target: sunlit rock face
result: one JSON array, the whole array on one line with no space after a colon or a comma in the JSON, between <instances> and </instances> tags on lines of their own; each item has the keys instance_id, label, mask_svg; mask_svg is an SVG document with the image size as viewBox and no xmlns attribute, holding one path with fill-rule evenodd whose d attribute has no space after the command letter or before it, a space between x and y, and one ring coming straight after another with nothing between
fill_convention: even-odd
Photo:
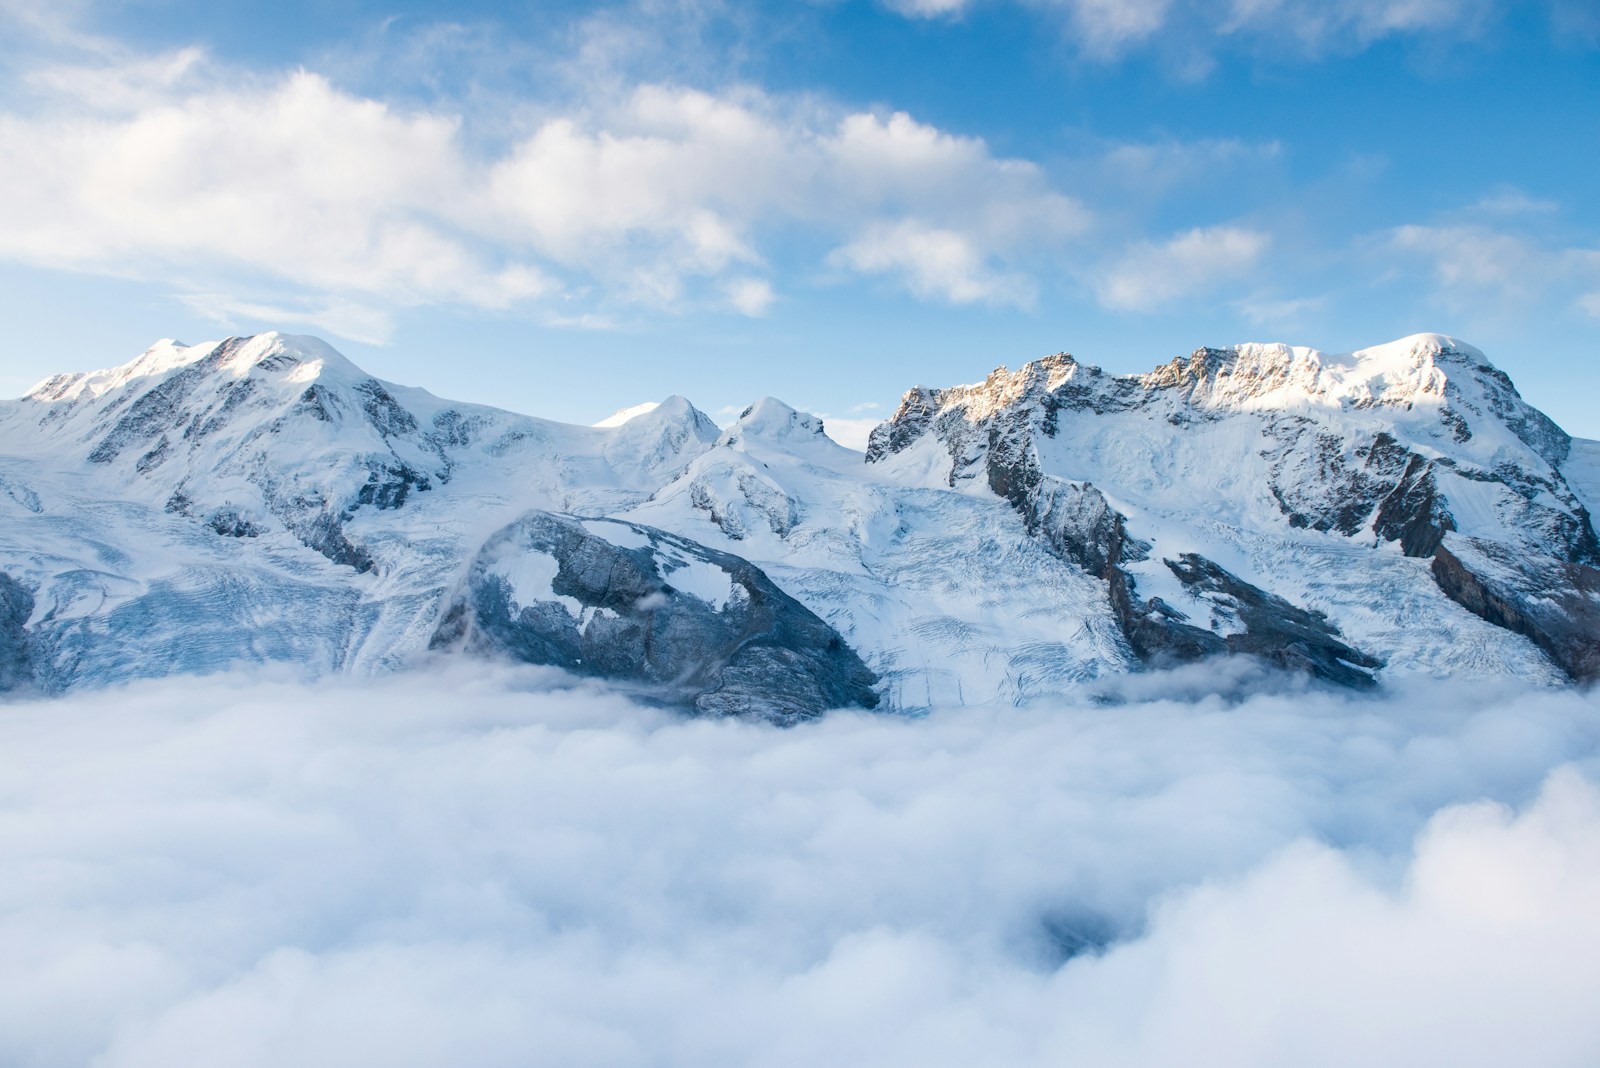
<instances>
[{"instance_id":1,"label":"sunlit rock face","mask_svg":"<svg viewBox=\"0 0 1600 1068\"><path fill-rule=\"evenodd\" d=\"M912 389L862 454L833 443L822 420L765 397L721 429L681 397L634 406L596 427L571 426L449 400L373 378L318 339L269 334L192 346L166 340L118 368L56 376L0 410L0 684L54 691L252 663L283 663L306 675L384 673L437 649L557 664L709 712L804 717L837 703L909 711L947 704L1028 703L1110 675L1223 654L1246 654L1337 686L1364 688L1400 675L1530 678L1550 684L1595 677L1600 551L1590 513L1600 494L1600 444L1572 439L1531 406L1481 352L1450 338L1424 334L1343 356L1265 344L1201 350L1142 375L1114 376L1060 354L961 387Z\"/></svg>"},{"instance_id":2,"label":"sunlit rock face","mask_svg":"<svg viewBox=\"0 0 1600 1068\"><path fill-rule=\"evenodd\" d=\"M868 462L931 472L955 490L980 485L1009 503L1052 551L1107 580L1119 624L1135 652L1148 663L1201 658L1223 650L1247 651L1345 685L1366 685L1385 661L1408 669L1420 658L1441 667L1458 659L1435 640L1456 630L1447 612L1440 623L1419 618L1417 599L1441 593L1483 620L1529 638L1567 675L1588 678L1596 627L1587 589L1600 552L1589 511L1562 469L1575 466L1572 439L1520 398L1508 377L1471 346L1437 335L1420 335L1339 358L1279 345L1202 349L1141 376L1110 376L1061 354L1010 372L1000 368L979 385L909 392L892 419L873 432ZM1522 560L1537 598L1559 600L1560 608L1512 610L1510 591L1496 599L1481 592L1491 558ZM1392 559L1396 556L1437 561L1427 570ZM1445 545L1483 545L1481 552L1451 553ZM1494 588L1509 591L1517 585L1501 576Z\"/></svg>"}]
</instances>

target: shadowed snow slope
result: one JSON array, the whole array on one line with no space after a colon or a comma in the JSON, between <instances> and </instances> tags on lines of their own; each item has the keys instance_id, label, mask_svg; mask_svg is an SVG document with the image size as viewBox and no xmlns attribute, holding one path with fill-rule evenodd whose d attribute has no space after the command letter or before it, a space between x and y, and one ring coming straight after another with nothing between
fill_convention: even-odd
<instances>
[{"instance_id":1,"label":"shadowed snow slope","mask_svg":"<svg viewBox=\"0 0 1600 1068\"><path fill-rule=\"evenodd\" d=\"M1420 335L1341 358L1274 345L1201 350L1143 376L1111 377L1062 355L993 375L980 385L909 392L893 418L875 431L867 458L892 477L1007 499L1037 537L1109 583L1119 622L1135 651L1145 657L1186 659L1227 649L1259 654L1333 679L1384 662L1391 671L1548 674L1550 660L1570 675L1590 677L1593 670L1548 635L1552 626L1595 638L1598 618L1584 579L1562 588L1575 594L1559 622L1511 628L1528 640L1508 638L1505 619L1479 609L1429 563L1442 547L1495 545L1548 575L1566 571L1590 577L1600 557L1590 516L1564 472L1585 485L1593 457L1527 403L1479 351L1438 335ZM1323 614L1327 626L1318 634L1298 608Z\"/></svg>"},{"instance_id":2,"label":"shadowed snow slope","mask_svg":"<svg viewBox=\"0 0 1600 1068\"><path fill-rule=\"evenodd\" d=\"M724 432L680 396L628 410L598 427L569 426L437 397L373 379L317 339L270 334L190 347L165 340L122 368L54 377L0 410L0 682L53 690L251 662L287 662L310 674L390 671L433 643L487 542L526 516L612 517L680 540L692 558L734 560L791 598L878 678L876 699L889 709L1033 699L1141 666L1241 652L1348 687L1406 674L1590 678L1599 668L1600 550L1586 505L1600 492L1600 445L1574 441L1527 403L1479 351L1448 338L1424 334L1339 358L1277 345L1201 350L1140 376L1110 376L1061 354L960 388L911 390L862 455L832 443L819 420L766 397ZM517 610L564 627L572 598L559 564ZM522 650L561 646L550 634ZM679 663L686 678L709 667Z\"/></svg>"}]
</instances>

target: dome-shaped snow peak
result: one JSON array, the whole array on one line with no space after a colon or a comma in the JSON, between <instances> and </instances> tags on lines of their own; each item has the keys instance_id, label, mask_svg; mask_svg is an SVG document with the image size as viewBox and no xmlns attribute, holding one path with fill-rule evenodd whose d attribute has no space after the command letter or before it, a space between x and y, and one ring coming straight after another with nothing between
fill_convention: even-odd
<instances>
[{"instance_id":1,"label":"dome-shaped snow peak","mask_svg":"<svg viewBox=\"0 0 1600 1068\"><path fill-rule=\"evenodd\" d=\"M816 416L798 411L781 400L769 396L762 398L744 410L736 422L724 436L724 441L732 441L747 437L755 437L770 440L780 440L798 437L809 439L823 434L823 421Z\"/></svg>"}]
</instances>

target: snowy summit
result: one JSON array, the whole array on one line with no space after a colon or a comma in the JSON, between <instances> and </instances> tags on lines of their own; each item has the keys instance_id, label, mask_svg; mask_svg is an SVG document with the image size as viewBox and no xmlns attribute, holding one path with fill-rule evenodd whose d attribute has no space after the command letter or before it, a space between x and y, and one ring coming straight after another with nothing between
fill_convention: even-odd
<instances>
[{"instance_id":1,"label":"snowy summit","mask_svg":"<svg viewBox=\"0 0 1600 1068\"><path fill-rule=\"evenodd\" d=\"M1140 375L1114 376L1060 353L970 385L910 390L861 455L832 442L819 419L763 397L723 431L681 396L625 409L594 427L576 427L446 400L371 377L317 338L270 334L191 346L165 340L121 367L53 377L0 410L0 680L53 691L246 662L291 662L325 674L391 670L430 650L551 663L704 709L808 716L840 703L909 710L947 703L1024 702L1106 675L1233 652L1350 688L1405 674L1595 679L1600 554L1591 514L1600 480L1595 443L1574 440L1527 402L1481 352L1449 337L1422 334L1339 357L1275 344L1199 350Z\"/></svg>"}]
</instances>

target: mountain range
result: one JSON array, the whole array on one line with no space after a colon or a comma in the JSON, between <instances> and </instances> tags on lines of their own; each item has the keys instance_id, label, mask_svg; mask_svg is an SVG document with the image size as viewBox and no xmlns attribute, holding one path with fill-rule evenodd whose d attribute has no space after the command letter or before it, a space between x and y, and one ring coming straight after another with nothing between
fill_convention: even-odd
<instances>
[{"instance_id":1,"label":"mountain range","mask_svg":"<svg viewBox=\"0 0 1600 1068\"><path fill-rule=\"evenodd\" d=\"M1202 349L1140 375L1114 376L1060 353L961 387L911 389L862 454L833 442L820 419L766 397L722 429L680 396L626 410L598 427L572 427L378 381L318 339L274 333L191 346L165 340L118 368L54 376L0 410L0 689L53 691L270 662L313 675L386 673L428 656L481 656L544 664L603 679L643 700L790 721L848 704L896 711L1042 698L1106 675L1239 653L1335 686L1367 688L1401 675L1518 676L1554 684L1600 677L1600 547L1591 513L1600 500L1600 443L1572 438L1520 397L1510 379L1469 344L1423 334L1341 356L1277 344Z\"/></svg>"}]
</instances>

